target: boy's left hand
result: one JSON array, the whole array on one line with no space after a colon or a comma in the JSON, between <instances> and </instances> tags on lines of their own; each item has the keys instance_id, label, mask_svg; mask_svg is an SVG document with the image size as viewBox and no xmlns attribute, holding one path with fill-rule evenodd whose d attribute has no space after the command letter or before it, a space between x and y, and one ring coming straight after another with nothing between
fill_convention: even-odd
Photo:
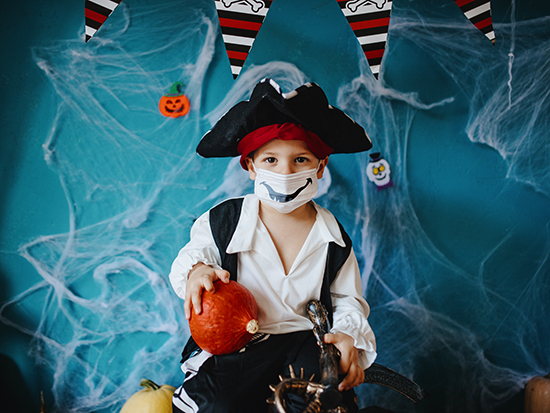
<instances>
[{"instance_id":1,"label":"boy's left hand","mask_svg":"<svg viewBox=\"0 0 550 413\"><path fill-rule=\"evenodd\" d=\"M359 365L359 352L354 346L354 339L348 335L343 333L329 334L324 335L323 339L325 343L331 343L340 351L341 355L339 367L339 374L347 374L340 384L339 382L338 391L345 391L350 389L363 383L364 379L364 371Z\"/></svg>"}]
</instances>

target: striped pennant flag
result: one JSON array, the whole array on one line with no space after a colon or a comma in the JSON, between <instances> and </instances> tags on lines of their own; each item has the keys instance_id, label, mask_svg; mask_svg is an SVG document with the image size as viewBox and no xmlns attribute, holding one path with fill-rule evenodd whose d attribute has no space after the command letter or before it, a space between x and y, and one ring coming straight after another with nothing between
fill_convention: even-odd
<instances>
[{"instance_id":1,"label":"striped pennant flag","mask_svg":"<svg viewBox=\"0 0 550 413\"><path fill-rule=\"evenodd\" d=\"M381 62L385 48L389 24L392 5L392 0L338 0L341 9L358 39L367 59L372 72L377 80L379 74Z\"/></svg>"},{"instance_id":2,"label":"striped pennant flag","mask_svg":"<svg viewBox=\"0 0 550 413\"><path fill-rule=\"evenodd\" d=\"M492 25L490 0L455 0L455 2L472 24L476 27L494 44L495 42L495 33Z\"/></svg>"},{"instance_id":3,"label":"striped pennant flag","mask_svg":"<svg viewBox=\"0 0 550 413\"><path fill-rule=\"evenodd\" d=\"M233 78L236 79L239 74L270 7L272 2L271 0L215 0L216 7L218 15L224 43L230 62Z\"/></svg>"},{"instance_id":4,"label":"striped pennant flag","mask_svg":"<svg viewBox=\"0 0 550 413\"><path fill-rule=\"evenodd\" d=\"M122 0L85 0L85 31L86 37L85 41L88 42L93 36L114 10L118 6Z\"/></svg>"}]
</instances>

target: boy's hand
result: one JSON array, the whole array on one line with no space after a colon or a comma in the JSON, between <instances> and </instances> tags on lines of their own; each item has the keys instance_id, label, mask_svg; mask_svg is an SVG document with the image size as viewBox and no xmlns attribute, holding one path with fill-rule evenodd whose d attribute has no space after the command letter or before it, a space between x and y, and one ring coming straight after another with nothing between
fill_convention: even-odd
<instances>
[{"instance_id":1,"label":"boy's hand","mask_svg":"<svg viewBox=\"0 0 550 413\"><path fill-rule=\"evenodd\" d=\"M228 271L215 269L202 263L197 263L192 269L189 274L186 288L184 308L186 319L190 319L191 315L191 308L193 307L196 314L200 314L202 310L201 305L202 290L206 290L211 293L215 292L214 282L220 280L225 283L229 283L230 275Z\"/></svg>"},{"instance_id":2,"label":"boy's hand","mask_svg":"<svg viewBox=\"0 0 550 413\"><path fill-rule=\"evenodd\" d=\"M354 346L354 339L348 335L343 333L329 334L324 335L323 339L325 343L329 343L334 344L341 354L339 366L340 374L347 374L340 384L339 382L338 390L343 391L348 390L363 383L364 379L364 371L359 365L359 352Z\"/></svg>"}]
</instances>

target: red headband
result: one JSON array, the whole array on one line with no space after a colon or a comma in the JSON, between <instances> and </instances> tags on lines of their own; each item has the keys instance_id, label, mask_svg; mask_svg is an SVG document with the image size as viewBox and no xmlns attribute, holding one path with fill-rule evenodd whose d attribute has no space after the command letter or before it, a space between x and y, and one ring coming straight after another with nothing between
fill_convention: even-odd
<instances>
[{"instance_id":1,"label":"red headband","mask_svg":"<svg viewBox=\"0 0 550 413\"><path fill-rule=\"evenodd\" d=\"M239 142L237 149L241 156L240 162L243 169L247 170L245 159L249 154L271 140L276 138L282 140L299 140L305 142L313 154L319 159L324 159L334 151L314 133L308 130L301 125L292 123L285 123L283 124L274 124L259 128L248 134Z\"/></svg>"}]
</instances>

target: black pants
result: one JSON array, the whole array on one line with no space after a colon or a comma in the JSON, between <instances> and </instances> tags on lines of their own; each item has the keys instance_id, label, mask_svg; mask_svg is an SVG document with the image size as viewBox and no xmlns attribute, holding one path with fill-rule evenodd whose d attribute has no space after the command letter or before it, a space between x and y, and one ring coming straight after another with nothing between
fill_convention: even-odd
<instances>
[{"instance_id":1,"label":"black pants","mask_svg":"<svg viewBox=\"0 0 550 413\"><path fill-rule=\"evenodd\" d=\"M272 335L266 340L247 347L244 352L211 357L204 362L195 376L185 381L182 387L176 391L174 398L181 397L181 392L185 392L187 397L193 400L198 407L200 413L260 413L270 411L266 399L273 396L273 392L269 389L269 385L275 385L280 381L278 376L289 377L289 364L292 365L297 374L304 368L304 378L309 379L313 373L316 378L320 379L319 358L319 348L311 331L304 331L288 334ZM357 412L354 392L351 390L343 393L344 401L349 413ZM306 406L298 398L288 406L288 412L302 412ZM191 408L183 410L174 405L172 410L176 413L197 411Z\"/></svg>"}]
</instances>

